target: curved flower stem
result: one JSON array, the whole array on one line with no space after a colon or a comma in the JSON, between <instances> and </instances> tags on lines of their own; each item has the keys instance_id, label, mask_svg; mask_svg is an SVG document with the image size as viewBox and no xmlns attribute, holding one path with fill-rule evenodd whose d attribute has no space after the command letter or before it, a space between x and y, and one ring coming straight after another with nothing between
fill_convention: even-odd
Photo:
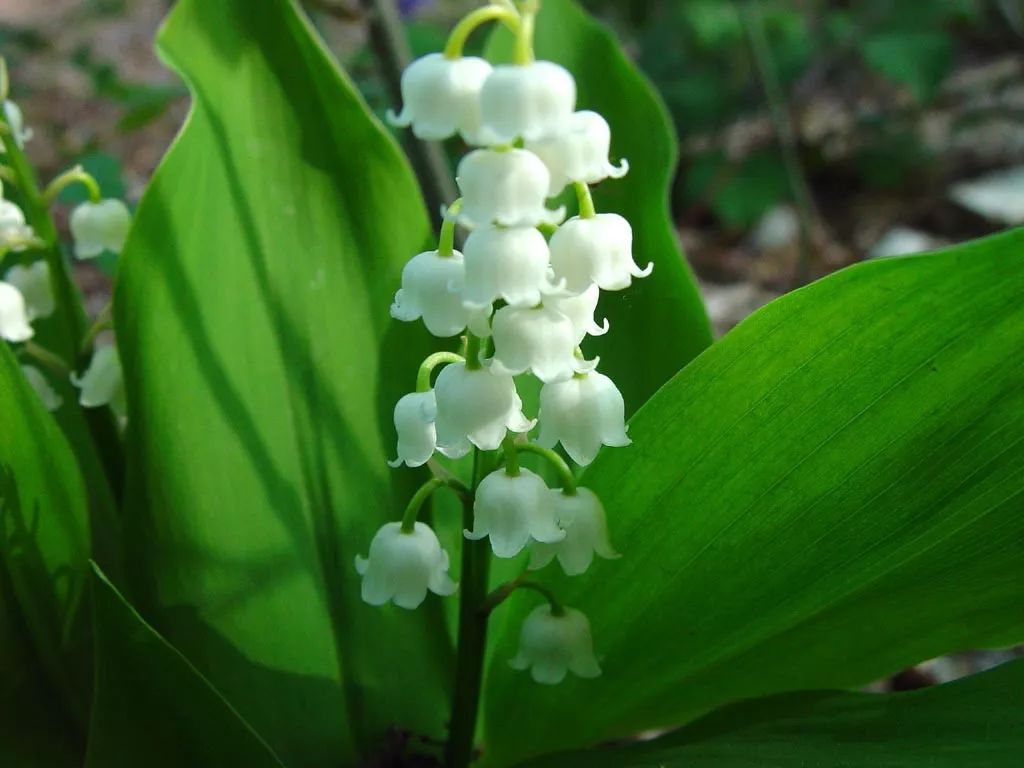
<instances>
[{"instance_id":1,"label":"curved flower stem","mask_svg":"<svg viewBox=\"0 0 1024 768\"><path fill-rule=\"evenodd\" d=\"M91 348L96 337L103 331L112 329L114 326L112 314L112 302L107 302L85 334L83 338L80 350L80 355L87 355Z\"/></svg>"},{"instance_id":2,"label":"curved flower stem","mask_svg":"<svg viewBox=\"0 0 1024 768\"><path fill-rule=\"evenodd\" d=\"M552 616L562 616L565 612L564 607L550 589L539 583L525 580L525 573L516 579L499 586L488 595L481 608L482 612L489 614L509 597L516 589L529 589L542 595L550 603Z\"/></svg>"},{"instance_id":3,"label":"curved flower stem","mask_svg":"<svg viewBox=\"0 0 1024 768\"><path fill-rule=\"evenodd\" d=\"M84 170L81 165L77 165L55 177L46 187L41 194L42 202L47 206L51 205L63 189L75 183L79 183L86 187L91 203L97 203L103 198L99 185L93 176Z\"/></svg>"},{"instance_id":4,"label":"curved flower stem","mask_svg":"<svg viewBox=\"0 0 1024 768\"><path fill-rule=\"evenodd\" d=\"M464 503L471 502L471 495L469 489L456 479L448 478L433 477L422 485L413 496L408 503L402 518L401 529L402 533L412 533L417 517L422 506L436 490L442 487L448 487L458 494Z\"/></svg>"},{"instance_id":5,"label":"curved flower stem","mask_svg":"<svg viewBox=\"0 0 1024 768\"><path fill-rule=\"evenodd\" d=\"M438 247L438 255L442 257L452 257L454 254L454 244L456 223L453 217L458 214L462 207L462 198L457 198L448 208L442 224Z\"/></svg>"},{"instance_id":6,"label":"curved flower stem","mask_svg":"<svg viewBox=\"0 0 1024 768\"><path fill-rule=\"evenodd\" d=\"M504 24L515 34L519 36L520 24L520 16L516 11L505 5L492 4L478 9L466 15L453 29L443 50L444 57L448 59L456 59L462 56L462 52L468 38L476 28L491 21L499 21Z\"/></svg>"},{"instance_id":7,"label":"curved flower stem","mask_svg":"<svg viewBox=\"0 0 1024 768\"><path fill-rule=\"evenodd\" d=\"M472 762L485 655L488 613L481 611L487 595L490 548L486 539L475 541L466 539L463 543L455 685L451 710L451 723L444 764L448 768L465 768ZM495 454L476 450L474 454L473 494L481 481L492 469L495 462ZM463 514L463 527L467 530L473 529L473 505L471 499L464 499Z\"/></svg>"},{"instance_id":8,"label":"curved flower stem","mask_svg":"<svg viewBox=\"0 0 1024 768\"><path fill-rule=\"evenodd\" d=\"M517 453L517 447L515 443L515 435L511 432L506 434L502 442L502 450L505 460L505 471L508 476L513 477L519 476L520 470Z\"/></svg>"},{"instance_id":9,"label":"curved flower stem","mask_svg":"<svg viewBox=\"0 0 1024 768\"><path fill-rule=\"evenodd\" d=\"M526 443L514 446L517 452L529 452L540 456L547 460L555 469L559 475L563 489L563 494L572 496L576 494L576 479L570 467L562 457L552 450L533 443Z\"/></svg>"},{"instance_id":10,"label":"curved flower stem","mask_svg":"<svg viewBox=\"0 0 1024 768\"><path fill-rule=\"evenodd\" d=\"M25 357L37 362L48 369L55 374L63 378L67 378L71 373L71 371L63 359L58 355L35 342L31 341L26 341L19 350L22 357Z\"/></svg>"},{"instance_id":11,"label":"curved flower stem","mask_svg":"<svg viewBox=\"0 0 1024 768\"><path fill-rule=\"evenodd\" d=\"M418 370L416 384L416 392L420 393L429 391L431 387L430 377L434 369L441 364L463 362L464 358L460 355L456 353L447 351L441 351L429 355L423 362Z\"/></svg>"},{"instance_id":12,"label":"curved flower stem","mask_svg":"<svg viewBox=\"0 0 1024 768\"><path fill-rule=\"evenodd\" d=\"M516 35L516 41L514 53L515 64L526 65L534 62L534 41L535 19L540 5L539 0L525 0L520 7L520 20Z\"/></svg>"},{"instance_id":13,"label":"curved flower stem","mask_svg":"<svg viewBox=\"0 0 1024 768\"><path fill-rule=\"evenodd\" d=\"M479 337L467 331L466 338L465 361L465 366L467 370L477 370L482 367L480 358L482 349L482 339Z\"/></svg>"},{"instance_id":14,"label":"curved flower stem","mask_svg":"<svg viewBox=\"0 0 1024 768\"><path fill-rule=\"evenodd\" d=\"M592 218L596 216L596 211L589 186L585 183L581 182L574 182L574 187L577 197L579 209L579 215L581 219Z\"/></svg>"}]
</instances>

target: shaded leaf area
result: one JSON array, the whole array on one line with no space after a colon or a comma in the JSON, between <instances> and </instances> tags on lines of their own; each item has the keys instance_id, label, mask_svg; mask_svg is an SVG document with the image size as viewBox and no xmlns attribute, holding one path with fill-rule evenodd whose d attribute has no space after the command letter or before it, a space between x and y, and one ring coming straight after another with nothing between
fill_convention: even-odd
<instances>
[{"instance_id":1,"label":"shaded leaf area","mask_svg":"<svg viewBox=\"0 0 1024 768\"><path fill-rule=\"evenodd\" d=\"M991 768L1016 765L1024 751L1024 659L955 682L912 692L881 695L835 692L785 694L726 707L675 733L647 742L623 747L558 754L529 763L531 768L576 768L683 768L716 768L816 766L842 766L846 768L960 768L964 766Z\"/></svg>"},{"instance_id":2,"label":"shaded leaf area","mask_svg":"<svg viewBox=\"0 0 1024 768\"><path fill-rule=\"evenodd\" d=\"M1022 230L929 255L879 261L853 267L786 296L756 313L673 379L630 422L631 448L602 453L582 479L604 499L620 561L597 563L583 580L560 577L554 568L541 573L565 602L589 614L605 675L594 681L571 680L555 689L540 689L502 663L514 652L515 631L506 631L491 669L486 717L490 754L502 765L553 749L576 747L650 728L679 725L730 701L792 690L854 686L950 650L1008 644L1024 638L1024 495L1024 359L1011 353L1024 347ZM534 602L520 597L514 610L520 617Z\"/></svg>"},{"instance_id":3,"label":"shaded leaf area","mask_svg":"<svg viewBox=\"0 0 1024 768\"><path fill-rule=\"evenodd\" d=\"M611 32L586 14L573 0L545 0L537 20L536 57L554 61L570 69L578 87L578 109L594 110L606 118L612 129L612 159L627 158L631 171L622 180L608 179L593 191L597 211L619 213L631 223L634 233L634 256L641 267L653 261L654 273L622 292L603 292L596 317L608 316L611 328L607 336L584 341L587 356L600 355L602 371L613 378L624 394L628 413L637 410L659 387L711 343L711 331L697 284L682 254L669 216L668 193L678 154L675 130L657 93L624 54ZM488 47L488 58L503 62L511 59L511 34L497 29Z\"/></svg>"},{"instance_id":4,"label":"shaded leaf area","mask_svg":"<svg viewBox=\"0 0 1024 768\"><path fill-rule=\"evenodd\" d=\"M87 721L91 686L91 656L87 615L83 610L83 596L90 546L85 488L73 453L61 431L25 379L8 345L0 345L0 581L0 666L5 671L0 688L0 732L0 757L6 753L27 759L38 750L54 749L61 758L82 739ZM37 745L37 738L42 732L49 735Z\"/></svg>"},{"instance_id":5,"label":"shaded leaf area","mask_svg":"<svg viewBox=\"0 0 1024 768\"><path fill-rule=\"evenodd\" d=\"M433 599L416 612L363 605L353 564L381 523L399 517L418 473L390 470L384 461L394 449L391 409L399 396L413 387L417 365L429 350L421 328L391 322L387 310L405 261L423 247L431 230L414 179L394 142L374 120L291 1L261 3L258 14L246 0L213 3L185 0L178 3L159 37L159 50L188 83L194 97L192 114L140 203L119 276L116 311L131 415L126 523L131 555L132 598L163 635L186 655L290 766L352 763L394 726L437 737L444 729L452 653L438 603Z\"/></svg>"},{"instance_id":6,"label":"shaded leaf area","mask_svg":"<svg viewBox=\"0 0 1024 768\"><path fill-rule=\"evenodd\" d=\"M96 567L92 580L93 611L96 642L96 688L86 764L87 768L134 768L141 765L160 767L199 766L214 768L236 766L283 766L271 750L227 702L182 655L143 620Z\"/></svg>"}]
</instances>

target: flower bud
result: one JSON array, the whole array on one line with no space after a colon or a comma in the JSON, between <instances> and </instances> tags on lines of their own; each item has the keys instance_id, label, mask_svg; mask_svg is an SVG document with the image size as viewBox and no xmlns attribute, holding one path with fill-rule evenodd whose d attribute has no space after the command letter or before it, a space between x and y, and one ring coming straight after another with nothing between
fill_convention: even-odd
<instances>
[{"instance_id":1,"label":"flower bud","mask_svg":"<svg viewBox=\"0 0 1024 768\"><path fill-rule=\"evenodd\" d=\"M560 131L572 116L576 99L576 84L570 72L560 65L546 61L537 61L525 65L513 64L497 66L484 83L480 98L484 129L495 143L508 144L516 139L533 140Z\"/></svg>"},{"instance_id":2,"label":"flower bud","mask_svg":"<svg viewBox=\"0 0 1024 768\"><path fill-rule=\"evenodd\" d=\"M548 288L549 254L547 242L537 229L530 227L503 228L488 224L472 231L465 242L465 281L462 291L464 304L471 307L489 307L498 298L513 306L531 306L541 302L542 291Z\"/></svg>"},{"instance_id":3,"label":"flower bud","mask_svg":"<svg viewBox=\"0 0 1024 768\"><path fill-rule=\"evenodd\" d=\"M114 412L123 418L125 411L125 397L122 370L116 347L109 345L96 348L88 367L82 376L72 373L71 382L80 389L79 402L83 407L98 407L109 405Z\"/></svg>"},{"instance_id":4,"label":"flower bud","mask_svg":"<svg viewBox=\"0 0 1024 768\"><path fill-rule=\"evenodd\" d=\"M599 372L593 371L562 381L545 383L541 390L539 415L540 431L537 442L544 447L552 447L559 441L573 461L582 466L590 464L596 456L601 446L622 447L632 443L626 433L623 398L612 380Z\"/></svg>"},{"instance_id":5,"label":"flower bud","mask_svg":"<svg viewBox=\"0 0 1024 768\"><path fill-rule=\"evenodd\" d=\"M525 143L525 148L537 154L548 168L551 180L548 195L552 197L560 193L567 184L574 182L595 184L609 177L620 178L628 172L629 164L623 159L618 167L609 161L611 134L607 121L598 113L591 111L578 111L571 116L561 131Z\"/></svg>"},{"instance_id":6,"label":"flower bud","mask_svg":"<svg viewBox=\"0 0 1024 768\"><path fill-rule=\"evenodd\" d=\"M394 424L398 435L397 458L388 462L390 466L395 467L405 464L410 467L422 466L431 458L436 447L436 431L434 422L436 417L436 403L434 391L418 392L404 395L397 403L394 410Z\"/></svg>"},{"instance_id":7,"label":"flower bud","mask_svg":"<svg viewBox=\"0 0 1024 768\"><path fill-rule=\"evenodd\" d=\"M30 321L48 317L55 311L55 305L50 278L49 265L44 261L37 261L27 266L21 265L12 266L4 276L4 281L14 286L21 292L26 304L27 317Z\"/></svg>"},{"instance_id":8,"label":"flower bud","mask_svg":"<svg viewBox=\"0 0 1024 768\"><path fill-rule=\"evenodd\" d=\"M392 522L381 527L372 540L367 558L355 556L356 571L363 577L361 591L362 599L372 605L379 606L391 601L397 606L408 609L415 609L424 601L428 590L438 595L445 596L453 594L458 588L448 574L449 558L432 529L424 523L416 522L413 531L403 533L400 523Z\"/></svg>"},{"instance_id":9,"label":"flower bud","mask_svg":"<svg viewBox=\"0 0 1024 768\"><path fill-rule=\"evenodd\" d=\"M438 449L450 458L457 458L469 452L471 444L482 450L496 450L509 430L517 433L528 432L535 424L535 420L528 420L522 412L522 404L511 376L497 374L486 368L467 369L464 363L453 363L446 366L437 377L434 388L437 408L436 425Z\"/></svg>"},{"instance_id":10,"label":"flower bud","mask_svg":"<svg viewBox=\"0 0 1024 768\"><path fill-rule=\"evenodd\" d=\"M535 227L541 224L557 224L564 216L564 208L555 211L545 208L544 203L550 181L549 173L541 160L533 153L520 149L500 150L478 149L468 154L460 161L457 172L457 182L463 197L462 207L457 217L459 222L469 228L495 223L507 227L527 226Z\"/></svg>"},{"instance_id":11,"label":"flower bud","mask_svg":"<svg viewBox=\"0 0 1024 768\"><path fill-rule=\"evenodd\" d=\"M24 118L21 108L14 102L10 100L5 100L2 105L5 119L17 146L20 148L24 148L25 143L33 138L33 132L31 128L24 125ZM4 154L2 144L0 143L0 154Z\"/></svg>"},{"instance_id":12,"label":"flower bud","mask_svg":"<svg viewBox=\"0 0 1024 768\"><path fill-rule=\"evenodd\" d=\"M105 199L97 203L85 202L76 207L71 214L69 224L74 241L75 258L86 259L97 257L105 251L120 253L131 224L131 215L127 207L122 201L114 199Z\"/></svg>"},{"instance_id":13,"label":"flower bud","mask_svg":"<svg viewBox=\"0 0 1024 768\"><path fill-rule=\"evenodd\" d=\"M6 249L17 251L24 251L34 236L32 228L27 225L23 211L15 203L2 199L2 189L0 189L0 252Z\"/></svg>"},{"instance_id":14,"label":"flower bud","mask_svg":"<svg viewBox=\"0 0 1024 768\"><path fill-rule=\"evenodd\" d=\"M464 307L460 294L452 289L463 282L465 271L463 255L456 250L451 256L440 256L436 250L417 254L405 264L402 274L402 286L396 294L389 312L393 318L408 322L422 319L429 332L437 337L450 337L461 333L469 324L476 325L484 313Z\"/></svg>"},{"instance_id":15,"label":"flower bud","mask_svg":"<svg viewBox=\"0 0 1024 768\"><path fill-rule=\"evenodd\" d=\"M57 410L61 405L63 401L61 397L54 389L47 380L42 372L33 366L25 365L21 365L21 369L26 379L37 394L47 410L52 412Z\"/></svg>"},{"instance_id":16,"label":"flower bud","mask_svg":"<svg viewBox=\"0 0 1024 768\"><path fill-rule=\"evenodd\" d=\"M597 285L593 284L579 295L563 297L557 296L546 299L546 303L554 309L569 318L573 325L576 333L576 346L579 346L587 335L600 336L606 333L609 329L608 319L604 319L602 325L598 325L594 319L600 291Z\"/></svg>"},{"instance_id":17,"label":"flower bud","mask_svg":"<svg viewBox=\"0 0 1024 768\"><path fill-rule=\"evenodd\" d=\"M593 364L576 357L577 331L569 317L547 306L529 307L506 306L496 312L491 326L495 350L490 366L498 374L516 375L529 371L542 381L547 382L571 377L576 372L590 369Z\"/></svg>"},{"instance_id":18,"label":"flower bud","mask_svg":"<svg viewBox=\"0 0 1024 768\"><path fill-rule=\"evenodd\" d=\"M0 282L0 338L15 343L26 341L32 337L34 332L30 325L26 303L20 291L14 286L5 282Z\"/></svg>"},{"instance_id":19,"label":"flower bud","mask_svg":"<svg viewBox=\"0 0 1024 768\"><path fill-rule=\"evenodd\" d=\"M615 213L605 213L587 218L575 217L565 222L550 239L551 263L556 278L564 280L568 290L575 292L584 291L592 282L605 290L619 290L630 286L633 277L646 277L653 269L653 263L641 270L632 259L632 230L627 220Z\"/></svg>"},{"instance_id":20,"label":"flower bud","mask_svg":"<svg viewBox=\"0 0 1024 768\"><path fill-rule=\"evenodd\" d=\"M547 495L548 488L540 477L527 469L520 469L518 475L510 476L503 470L495 470L479 483L474 502L474 525L472 531L463 531L466 538L478 540L489 536L492 550L498 558L511 558L520 553L531 539L548 543L560 541L567 535L557 525Z\"/></svg>"},{"instance_id":21,"label":"flower bud","mask_svg":"<svg viewBox=\"0 0 1024 768\"><path fill-rule=\"evenodd\" d=\"M412 62L404 71L401 78L403 109L397 117L390 109L386 116L392 124L403 127L411 126L415 136L424 140L444 140L459 131L468 142L475 143L481 140L480 90L492 70L491 65L482 58L474 57L447 58L441 53L431 53Z\"/></svg>"},{"instance_id":22,"label":"flower bud","mask_svg":"<svg viewBox=\"0 0 1024 768\"><path fill-rule=\"evenodd\" d=\"M610 545L604 508L599 499L591 490L581 487L572 495L567 495L560 490L548 489L548 497L558 525L567 534L561 542L552 543L530 542L531 557L528 569L535 570L548 565L556 556L565 573L570 576L584 573L589 567L595 554L607 559L613 559L620 556Z\"/></svg>"},{"instance_id":23,"label":"flower bud","mask_svg":"<svg viewBox=\"0 0 1024 768\"><path fill-rule=\"evenodd\" d=\"M569 671L582 678L593 678L600 675L601 669L594 653L589 621L581 611L566 607L558 614L553 613L550 605L545 603L532 610L525 619L521 630L518 653L509 663L512 668L519 670L530 669L532 678L538 683L555 684L561 682Z\"/></svg>"}]
</instances>

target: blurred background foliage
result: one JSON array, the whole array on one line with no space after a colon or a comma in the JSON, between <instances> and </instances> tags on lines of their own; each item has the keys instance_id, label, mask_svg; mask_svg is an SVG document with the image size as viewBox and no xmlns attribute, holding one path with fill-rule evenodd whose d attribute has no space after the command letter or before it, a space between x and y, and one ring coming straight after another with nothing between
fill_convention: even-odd
<instances>
[{"instance_id":1,"label":"blurred background foliage","mask_svg":"<svg viewBox=\"0 0 1024 768\"><path fill-rule=\"evenodd\" d=\"M1016 170L1024 161L1024 0L584 0L589 9L613 27L631 55L656 85L676 123L682 151L672 207L687 253L707 287L711 309L721 330L779 292L865 257L921 250L982 235L1023 221L1024 174ZM185 114L185 91L152 55L151 39L169 0L5 0L0 9L0 50L11 62L17 97L37 135L29 151L46 176L73 162L83 162L110 194L137 197ZM414 56L439 49L454 18L476 3L471 0L304 0L312 19L379 115L394 103L393 72L381 65L382 37L373 30L384 9L401 22L399 47ZM105 282L85 269L84 281L101 293Z\"/></svg>"}]
</instances>

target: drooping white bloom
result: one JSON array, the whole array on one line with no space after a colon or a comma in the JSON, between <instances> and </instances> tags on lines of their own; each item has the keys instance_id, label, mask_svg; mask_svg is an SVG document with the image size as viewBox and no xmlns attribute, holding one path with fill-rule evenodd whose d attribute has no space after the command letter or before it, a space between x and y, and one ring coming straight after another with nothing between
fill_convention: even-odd
<instances>
[{"instance_id":1,"label":"drooping white bloom","mask_svg":"<svg viewBox=\"0 0 1024 768\"><path fill-rule=\"evenodd\" d=\"M533 307L503 307L494 314L492 329L495 352L490 364L492 370L499 374L516 375L529 371L542 381L548 382L571 377L574 373L591 369L594 364L576 357L577 335L576 329L569 317L548 306Z\"/></svg>"},{"instance_id":2,"label":"drooping white bloom","mask_svg":"<svg viewBox=\"0 0 1024 768\"><path fill-rule=\"evenodd\" d=\"M23 211L14 202L2 199L2 188L0 188L0 251L7 249L18 251L23 251L34 237L34 233L31 227L27 225Z\"/></svg>"},{"instance_id":3,"label":"drooping white bloom","mask_svg":"<svg viewBox=\"0 0 1024 768\"><path fill-rule=\"evenodd\" d=\"M489 313L489 305L474 310L464 306L456 287L464 281L465 269L463 255L456 250L451 256L441 256L437 250L418 254L408 261L402 271L402 286L396 293L390 312L393 318L407 322L422 319L429 332L437 337L450 337L461 333L468 325L475 330Z\"/></svg>"},{"instance_id":4,"label":"drooping white bloom","mask_svg":"<svg viewBox=\"0 0 1024 768\"><path fill-rule=\"evenodd\" d=\"M623 397L611 379L596 371L576 375L567 380L545 383L541 390L539 415L540 431L537 442L544 447L552 447L559 441L573 461L584 466L593 461L602 445L622 447L632 443L626 433Z\"/></svg>"},{"instance_id":5,"label":"drooping white bloom","mask_svg":"<svg viewBox=\"0 0 1024 768\"><path fill-rule=\"evenodd\" d=\"M560 541L567 535L557 526L552 506L548 501L547 487L541 477L526 469L520 469L517 475L509 475L503 470L496 470L483 479L477 489L474 504L474 525L472 531L463 531L466 537L473 540L489 537L492 550L497 557L510 558L520 553L532 539L548 543Z\"/></svg>"},{"instance_id":6,"label":"drooping white bloom","mask_svg":"<svg viewBox=\"0 0 1024 768\"><path fill-rule=\"evenodd\" d=\"M548 288L549 254L547 242L542 234L533 227L502 228L489 224L473 230L465 241L465 281L462 291L463 302L470 307L488 307L498 298L513 306L530 306L540 302L544 290Z\"/></svg>"},{"instance_id":7,"label":"drooping white bloom","mask_svg":"<svg viewBox=\"0 0 1024 768\"><path fill-rule=\"evenodd\" d=\"M28 341L33 335L33 330L30 325L26 303L20 291L14 286L5 282L0 282L0 338L13 343Z\"/></svg>"},{"instance_id":8,"label":"drooping white bloom","mask_svg":"<svg viewBox=\"0 0 1024 768\"><path fill-rule=\"evenodd\" d=\"M558 616L553 613L550 605L545 603L532 610L525 619L521 630L518 653L509 663L514 669L523 670L530 669L532 678L538 683L555 684L561 682L569 671L582 678L594 678L601 674L600 666L594 653L590 625L585 615L580 611L566 607Z\"/></svg>"},{"instance_id":9,"label":"drooping white bloom","mask_svg":"<svg viewBox=\"0 0 1024 768\"><path fill-rule=\"evenodd\" d=\"M557 523L567 534L562 541L554 543L530 542L531 559L528 568L534 570L544 567L556 557L567 575L580 575L589 568L595 554L607 559L619 558L609 540L605 511L598 497L589 488L576 488L576 494L568 495L561 490L549 489L548 495Z\"/></svg>"},{"instance_id":10,"label":"drooping white bloom","mask_svg":"<svg viewBox=\"0 0 1024 768\"><path fill-rule=\"evenodd\" d=\"M71 382L80 389L79 402L83 407L99 407L107 405L122 419L126 413L124 386L121 364L116 349L113 345L97 347L85 372L80 376L72 373Z\"/></svg>"},{"instance_id":11,"label":"drooping white bloom","mask_svg":"<svg viewBox=\"0 0 1024 768\"><path fill-rule=\"evenodd\" d=\"M561 131L572 116L576 99L576 85L571 73L560 65L547 61L536 61L525 65L513 64L496 66L484 84L480 95L483 124L495 143L510 143L516 139L533 140Z\"/></svg>"},{"instance_id":12,"label":"drooping white bloom","mask_svg":"<svg viewBox=\"0 0 1024 768\"><path fill-rule=\"evenodd\" d=\"M633 277L646 277L654 269L651 262L642 270L634 262L632 254L632 231L628 221L618 214L602 213L588 218L574 217L565 222L550 239L551 264L556 277L565 281L568 290L576 292L583 291L593 282L605 290L619 290L630 286Z\"/></svg>"},{"instance_id":13,"label":"drooping white bloom","mask_svg":"<svg viewBox=\"0 0 1024 768\"><path fill-rule=\"evenodd\" d=\"M594 317L600 293L597 285L593 284L580 294L562 297L556 296L545 300L547 304L570 319L576 331L576 346L580 344L587 335L600 336L606 333L609 329L609 324L606 317L601 325L596 324Z\"/></svg>"},{"instance_id":14,"label":"drooping white bloom","mask_svg":"<svg viewBox=\"0 0 1024 768\"><path fill-rule=\"evenodd\" d=\"M12 266L4 276L4 281L13 285L20 291L25 301L29 321L49 317L55 310L55 305L50 278L49 265L44 261L37 261L27 266L21 265Z\"/></svg>"},{"instance_id":15,"label":"drooping white bloom","mask_svg":"<svg viewBox=\"0 0 1024 768\"><path fill-rule=\"evenodd\" d=\"M390 466L397 467L404 463L410 467L422 466L430 459L436 449L436 431L434 422L436 417L436 403L434 390L423 392L409 393L400 398L394 409L394 423L398 437L396 459L388 462Z\"/></svg>"},{"instance_id":16,"label":"drooping white bloom","mask_svg":"<svg viewBox=\"0 0 1024 768\"><path fill-rule=\"evenodd\" d=\"M457 216L459 222L469 228L495 223L508 227L526 226L533 227L543 224L557 224L564 216L564 207L554 211L544 206L550 179L546 166L535 154L522 149L495 150L479 149L469 153L460 161L457 172L457 182L462 194L463 204Z\"/></svg>"},{"instance_id":17,"label":"drooping white bloom","mask_svg":"<svg viewBox=\"0 0 1024 768\"><path fill-rule=\"evenodd\" d=\"M561 131L525 143L525 148L537 154L548 168L551 179L548 196L556 196L568 183L577 182L595 184L609 177L620 178L628 172L629 164L624 158L618 167L609 161L611 132L607 122L601 115L592 111L576 111L568 120Z\"/></svg>"},{"instance_id":18,"label":"drooping white bloom","mask_svg":"<svg viewBox=\"0 0 1024 768\"><path fill-rule=\"evenodd\" d=\"M25 365L21 365L21 369L26 379L37 394L49 412L56 411L61 405L63 401L61 397L49 383L42 372L33 366Z\"/></svg>"},{"instance_id":19,"label":"drooping white bloom","mask_svg":"<svg viewBox=\"0 0 1024 768\"><path fill-rule=\"evenodd\" d=\"M10 129L16 144L19 148L23 148L26 142L30 140L33 136L33 132L31 128L25 126L23 114L21 108L14 102L6 99L3 103L3 108L5 119ZM0 154L3 154L3 147L0 143Z\"/></svg>"},{"instance_id":20,"label":"drooping white bloom","mask_svg":"<svg viewBox=\"0 0 1024 768\"><path fill-rule=\"evenodd\" d=\"M497 374L487 368L467 369L464 363L453 363L446 366L437 377L434 387L437 411L435 424L439 450L451 459L466 455L473 445L482 450L497 450L508 431L519 433L530 431L536 422L526 418L522 411L522 402L516 391L515 384L511 376Z\"/></svg>"},{"instance_id":21,"label":"drooping white bloom","mask_svg":"<svg viewBox=\"0 0 1024 768\"><path fill-rule=\"evenodd\" d=\"M76 258L83 259L93 258L108 250L117 253L121 251L131 225L131 215L127 207L122 201L115 199L104 199L97 203L87 202L81 204L72 211L69 224L74 241L74 250Z\"/></svg>"},{"instance_id":22,"label":"drooping white bloom","mask_svg":"<svg viewBox=\"0 0 1024 768\"><path fill-rule=\"evenodd\" d=\"M413 135L425 140L444 140L458 132L470 143L478 143L482 140L481 131L480 90L493 69L488 62L479 57L462 57L450 59L439 53L431 53L412 62L404 71L401 78L403 109L398 116L389 110L387 117L390 122L401 127L412 126Z\"/></svg>"},{"instance_id":23,"label":"drooping white bloom","mask_svg":"<svg viewBox=\"0 0 1024 768\"><path fill-rule=\"evenodd\" d=\"M390 601L401 608L414 609L424 601L428 590L438 595L447 596L457 591L457 584L448 576L449 558L432 529L424 523L416 522L412 532L402 532L400 522L391 522L381 527L372 539L367 559L356 555L355 568L362 577L361 595L364 601L372 605L382 605Z\"/></svg>"}]
</instances>

